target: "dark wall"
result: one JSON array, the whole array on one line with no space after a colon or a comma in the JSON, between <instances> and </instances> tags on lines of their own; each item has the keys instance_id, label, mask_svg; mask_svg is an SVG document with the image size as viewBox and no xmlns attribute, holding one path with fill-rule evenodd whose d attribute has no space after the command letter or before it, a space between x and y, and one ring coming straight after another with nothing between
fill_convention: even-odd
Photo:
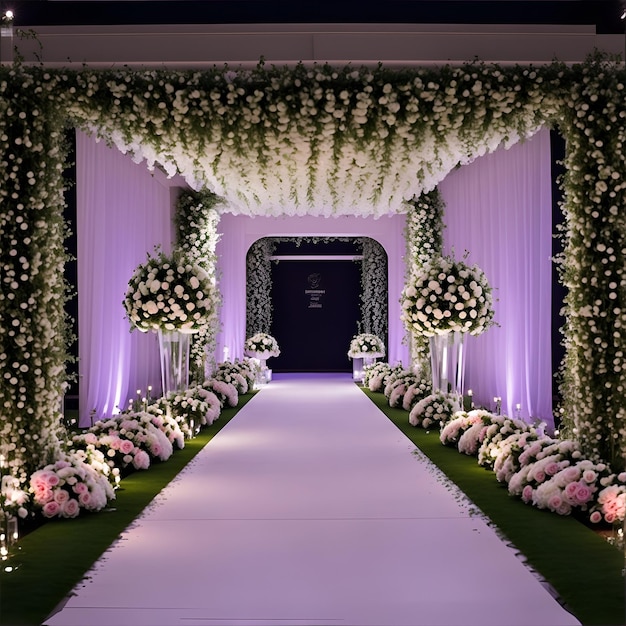
<instances>
[{"instance_id":1,"label":"dark wall","mask_svg":"<svg viewBox=\"0 0 626 626\"><path fill-rule=\"evenodd\" d=\"M352 370L352 362L347 356L350 341L357 330L357 322L360 318L361 262L345 261L326 261L308 260L304 261L281 261L272 265L273 328L272 333L279 343L281 355L270 360L268 364L276 372L348 372Z\"/></svg>"}]
</instances>

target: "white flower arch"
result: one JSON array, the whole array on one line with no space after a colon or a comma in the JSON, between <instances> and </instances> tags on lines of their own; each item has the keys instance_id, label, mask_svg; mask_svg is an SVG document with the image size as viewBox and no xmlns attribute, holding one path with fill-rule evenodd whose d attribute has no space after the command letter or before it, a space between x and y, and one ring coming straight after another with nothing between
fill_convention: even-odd
<instances>
[{"instance_id":1,"label":"white flower arch","mask_svg":"<svg viewBox=\"0 0 626 626\"><path fill-rule=\"evenodd\" d=\"M564 180L566 228L562 234L565 250L559 262L563 281L568 290L564 332L566 348L563 383L564 423L575 430L585 452L622 466L626 450L626 385L624 379L626 301L626 145L625 73L621 63L596 55L583 64L567 67L557 62L541 67L505 67L481 64L397 70L328 67L260 68L249 72L218 69L200 72L112 70L50 70L7 65L0 68L0 260L1 266L0 323L5 330L0 340L0 432L9 469L21 482L58 453L58 400L65 382L64 286L63 170L67 153L62 130L69 123L92 132L153 167L159 164L169 173L180 172L196 188L203 186L223 197L227 211L251 215L380 215L407 210L406 202L433 188L453 167L532 135L543 125L559 126L567 141Z\"/></svg>"}]
</instances>

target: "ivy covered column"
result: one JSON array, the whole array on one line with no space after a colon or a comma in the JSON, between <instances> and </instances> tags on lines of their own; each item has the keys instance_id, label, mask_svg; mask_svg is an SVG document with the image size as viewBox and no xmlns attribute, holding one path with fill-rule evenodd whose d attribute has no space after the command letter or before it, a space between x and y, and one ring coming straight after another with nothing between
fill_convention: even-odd
<instances>
[{"instance_id":1,"label":"ivy covered column","mask_svg":"<svg viewBox=\"0 0 626 626\"><path fill-rule=\"evenodd\" d=\"M443 240L443 214L444 204L439 192L437 188L408 203L410 207L407 213L406 232L406 275L405 284L410 284L412 279L431 258L442 254ZM429 346L428 339L422 336L413 334L407 331L410 344L410 350L413 369L423 376L428 376L430 371Z\"/></svg>"},{"instance_id":2,"label":"ivy covered column","mask_svg":"<svg viewBox=\"0 0 626 626\"><path fill-rule=\"evenodd\" d=\"M611 463L616 470L623 468L626 449L626 182L626 75L598 60L577 68L578 76L573 80L564 104L562 129L567 141L566 165L567 171L564 179L566 228L563 254L559 261L563 282L567 288L564 331L566 354L563 369L563 425L569 436L580 441L584 453L591 458L599 457Z\"/></svg>"},{"instance_id":3,"label":"ivy covered column","mask_svg":"<svg viewBox=\"0 0 626 626\"><path fill-rule=\"evenodd\" d=\"M55 458L60 446L60 402L65 389L66 331L64 306L66 295L63 207L64 203L62 174L66 158L63 128L65 120L58 98L52 98L57 82L42 70L0 68L0 281L0 426L0 452L12 475L25 485L33 472Z\"/></svg>"}]
</instances>

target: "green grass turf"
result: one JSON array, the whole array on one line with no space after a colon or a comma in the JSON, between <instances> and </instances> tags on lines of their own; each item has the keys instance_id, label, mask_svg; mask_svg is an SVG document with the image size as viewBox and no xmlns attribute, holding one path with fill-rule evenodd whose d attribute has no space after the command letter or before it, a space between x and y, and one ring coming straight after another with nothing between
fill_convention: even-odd
<instances>
[{"instance_id":1,"label":"green grass turf","mask_svg":"<svg viewBox=\"0 0 626 626\"><path fill-rule=\"evenodd\" d=\"M537 509L508 494L506 487L498 483L493 472L479 466L475 457L467 456L441 444L438 429L429 431L411 426L408 422L408 412L390 408L384 394L362 390L394 424L460 488L492 521L506 538L525 556L527 561L556 591L561 601L584 625L625 625L625 602L623 569L624 555L595 532L572 516L561 516Z\"/></svg>"},{"instance_id":2,"label":"green grass turf","mask_svg":"<svg viewBox=\"0 0 626 626\"><path fill-rule=\"evenodd\" d=\"M153 499L234 416L254 395L248 394L240 397L238 407L224 409L215 424L204 428L196 438L186 441L183 450L177 450L165 463L154 462L147 471L137 471L124 478L109 509L97 513L85 514L70 520L61 519L49 520L19 540L19 553L11 561L19 566L13 573L0 572L0 625L5 626L28 626L41 624L84 576L91 566Z\"/></svg>"}]
</instances>

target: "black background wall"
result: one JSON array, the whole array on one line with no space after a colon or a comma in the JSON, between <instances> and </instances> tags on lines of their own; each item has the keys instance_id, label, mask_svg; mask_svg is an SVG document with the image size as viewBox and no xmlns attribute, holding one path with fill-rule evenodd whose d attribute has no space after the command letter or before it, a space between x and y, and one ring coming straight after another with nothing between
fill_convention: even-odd
<instances>
[{"instance_id":1,"label":"black background wall","mask_svg":"<svg viewBox=\"0 0 626 626\"><path fill-rule=\"evenodd\" d=\"M352 261L324 261L320 260L284 261L272 265L274 313L272 333L279 343L281 355L270 360L268 364L275 372L346 372L352 370L352 362L347 356L350 341L357 332L357 322L360 318L360 291L361 263Z\"/></svg>"}]
</instances>

